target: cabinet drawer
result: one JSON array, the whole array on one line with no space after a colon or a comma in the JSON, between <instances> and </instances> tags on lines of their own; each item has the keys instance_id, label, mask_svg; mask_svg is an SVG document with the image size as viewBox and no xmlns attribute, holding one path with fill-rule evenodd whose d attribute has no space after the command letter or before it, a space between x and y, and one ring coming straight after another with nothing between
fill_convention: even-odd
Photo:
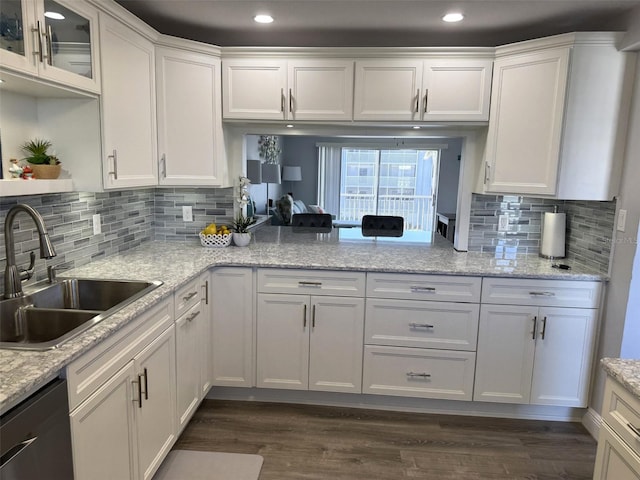
<instances>
[{"instance_id":1,"label":"cabinet drawer","mask_svg":"<svg viewBox=\"0 0 640 480\"><path fill-rule=\"evenodd\" d=\"M471 400L474 380L475 353L428 349L376 346L365 345L363 379L363 393L441 399Z\"/></svg>"},{"instance_id":2,"label":"cabinet drawer","mask_svg":"<svg viewBox=\"0 0 640 480\"><path fill-rule=\"evenodd\" d=\"M625 444L611 429L605 422L601 427L598 442L598 446L595 463L593 480L640 480L640 457Z\"/></svg>"},{"instance_id":3,"label":"cabinet drawer","mask_svg":"<svg viewBox=\"0 0 640 480\"><path fill-rule=\"evenodd\" d=\"M455 302L480 302L481 277L473 277L437 275L403 274L369 273L367 277L367 297L380 298L429 300Z\"/></svg>"},{"instance_id":4,"label":"cabinet drawer","mask_svg":"<svg viewBox=\"0 0 640 480\"><path fill-rule=\"evenodd\" d=\"M70 411L76 407L141 351L173 322L173 300L168 299L153 307L112 336L99 344L94 348L69 364L66 369L69 397Z\"/></svg>"},{"instance_id":5,"label":"cabinet drawer","mask_svg":"<svg viewBox=\"0 0 640 480\"><path fill-rule=\"evenodd\" d=\"M415 347L475 351L477 342L479 311L479 304L440 302L432 302L386 299L367 299L366 308L365 343L379 345Z\"/></svg>"},{"instance_id":6,"label":"cabinet drawer","mask_svg":"<svg viewBox=\"0 0 640 480\"><path fill-rule=\"evenodd\" d=\"M640 400L634 396L616 381L608 376L605 387L605 394L603 408L603 419L631 448L638 455L640 455Z\"/></svg>"},{"instance_id":7,"label":"cabinet drawer","mask_svg":"<svg viewBox=\"0 0 640 480\"><path fill-rule=\"evenodd\" d=\"M174 293L175 313L175 318L177 319L202 299L202 293L200 281L200 276L180 288Z\"/></svg>"},{"instance_id":8,"label":"cabinet drawer","mask_svg":"<svg viewBox=\"0 0 640 480\"><path fill-rule=\"evenodd\" d=\"M587 308L599 308L600 302L601 282L523 279L497 278L484 278L482 288L482 303L499 304L553 306Z\"/></svg>"},{"instance_id":9,"label":"cabinet drawer","mask_svg":"<svg viewBox=\"0 0 640 480\"><path fill-rule=\"evenodd\" d=\"M258 293L285 293L301 294L363 297L365 290L365 273L361 272L335 271L321 271L286 269L258 269Z\"/></svg>"}]
</instances>

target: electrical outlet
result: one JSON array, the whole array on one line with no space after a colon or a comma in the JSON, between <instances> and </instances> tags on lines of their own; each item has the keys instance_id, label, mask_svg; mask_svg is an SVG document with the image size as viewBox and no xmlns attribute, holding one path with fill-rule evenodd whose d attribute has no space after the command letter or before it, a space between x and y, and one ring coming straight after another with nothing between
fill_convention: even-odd
<instances>
[{"instance_id":1,"label":"electrical outlet","mask_svg":"<svg viewBox=\"0 0 640 480\"><path fill-rule=\"evenodd\" d=\"M500 215L499 218L498 227L498 231L506 231L508 230L509 222L509 216L505 214L506 215Z\"/></svg>"},{"instance_id":2,"label":"electrical outlet","mask_svg":"<svg viewBox=\"0 0 640 480\"><path fill-rule=\"evenodd\" d=\"M190 206L183 206L182 209L182 213L183 221L188 222L192 222L193 220L192 207Z\"/></svg>"},{"instance_id":3,"label":"electrical outlet","mask_svg":"<svg viewBox=\"0 0 640 480\"><path fill-rule=\"evenodd\" d=\"M101 233L101 215L99 214L95 214L92 216L93 224L93 231L94 235L97 235Z\"/></svg>"},{"instance_id":4,"label":"electrical outlet","mask_svg":"<svg viewBox=\"0 0 640 480\"><path fill-rule=\"evenodd\" d=\"M621 232L625 232L626 224L627 210L623 209L621 209L618 214L617 225L617 230Z\"/></svg>"}]
</instances>

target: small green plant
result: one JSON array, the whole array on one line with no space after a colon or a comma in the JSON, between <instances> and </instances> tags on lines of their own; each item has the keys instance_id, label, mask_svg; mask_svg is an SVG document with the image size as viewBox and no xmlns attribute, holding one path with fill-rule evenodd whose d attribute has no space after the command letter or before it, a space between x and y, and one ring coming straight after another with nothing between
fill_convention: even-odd
<instances>
[{"instance_id":1,"label":"small green plant","mask_svg":"<svg viewBox=\"0 0 640 480\"><path fill-rule=\"evenodd\" d=\"M248 227L256 223L256 219L253 217L247 217L240 212L237 217L233 220L232 224L232 228L234 232L239 233L248 233Z\"/></svg>"},{"instance_id":2,"label":"small green plant","mask_svg":"<svg viewBox=\"0 0 640 480\"><path fill-rule=\"evenodd\" d=\"M28 156L23 159L32 164L39 165L45 164L52 165L56 165L60 163L58 159L55 155L51 155L47 153L52 144L50 141L38 138L26 142L20 147Z\"/></svg>"}]
</instances>

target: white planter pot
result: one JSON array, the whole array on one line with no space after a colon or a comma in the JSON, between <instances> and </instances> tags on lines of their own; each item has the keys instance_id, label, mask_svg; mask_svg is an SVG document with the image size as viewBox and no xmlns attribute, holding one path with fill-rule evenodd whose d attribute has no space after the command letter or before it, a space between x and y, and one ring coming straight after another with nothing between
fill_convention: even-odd
<instances>
[{"instance_id":1,"label":"white planter pot","mask_svg":"<svg viewBox=\"0 0 640 480\"><path fill-rule=\"evenodd\" d=\"M233 240L235 245L241 247L248 246L251 240L251 233L238 233L234 232L233 235Z\"/></svg>"}]
</instances>

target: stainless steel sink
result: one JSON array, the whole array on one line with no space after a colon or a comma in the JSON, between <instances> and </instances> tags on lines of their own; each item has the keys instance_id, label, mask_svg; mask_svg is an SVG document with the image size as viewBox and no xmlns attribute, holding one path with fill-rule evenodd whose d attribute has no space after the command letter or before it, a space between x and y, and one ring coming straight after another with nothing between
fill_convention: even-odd
<instances>
[{"instance_id":1,"label":"stainless steel sink","mask_svg":"<svg viewBox=\"0 0 640 480\"><path fill-rule=\"evenodd\" d=\"M113 314L128 304L148 293L163 283L158 281L153 282L120 280L79 279L74 278L62 280L36 288L24 296L0 301L0 348L31 350L45 350L57 347Z\"/></svg>"}]
</instances>

